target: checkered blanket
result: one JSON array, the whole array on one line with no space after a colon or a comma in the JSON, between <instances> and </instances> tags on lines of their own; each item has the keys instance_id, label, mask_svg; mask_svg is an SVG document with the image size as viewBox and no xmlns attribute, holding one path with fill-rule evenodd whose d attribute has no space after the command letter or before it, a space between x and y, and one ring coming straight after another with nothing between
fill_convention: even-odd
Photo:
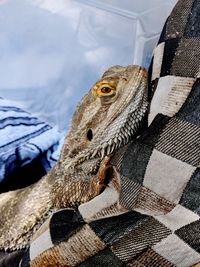
<instances>
[{"instance_id":1,"label":"checkered blanket","mask_svg":"<svg viewBox=\"0 0 200 267\"><path fill-rule=\"evenodd\" d=\"M105 266L154 267L158 266L171 267L188 267L200 263L200 142L200 25L200 0L179 0L164 28L158 45L155 50L151 68L150 95L152 99L149 116L149 126L135 142L131 143L116 154L112 161L117 174L102 193L92 200L79 206L78 210L66 209L57 212L36 232L30 246L24 253L20 263L21 267L30 266L34 267L57 266L78 266L82 267ZM8 265L13 260L12 254L3 259ZM20 258L19 252L15 253L15 257Z\"/></svg>"}]
</instances>

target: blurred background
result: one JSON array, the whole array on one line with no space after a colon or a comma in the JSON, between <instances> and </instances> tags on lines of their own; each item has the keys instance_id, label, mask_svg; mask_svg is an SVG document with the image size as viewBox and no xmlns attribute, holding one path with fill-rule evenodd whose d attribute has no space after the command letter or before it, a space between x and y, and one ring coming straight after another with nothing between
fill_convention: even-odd
<instances>
[{"instance_id":1,"label":"blurred background","mask_svg":"<svg viewBox=\"0 0 200 267\"><path fill-rule=\"evenodd\" d=\"M109 66L117 64L121 65L138 64L148 68L151 58L153 49L158 41L159 35L166 19L177 0L60 0L0 0L0 97L15 100L19 106L53 126L62 133L68 130L71 116L76 105L83 95Z\"/></svg>"}]
</instances>

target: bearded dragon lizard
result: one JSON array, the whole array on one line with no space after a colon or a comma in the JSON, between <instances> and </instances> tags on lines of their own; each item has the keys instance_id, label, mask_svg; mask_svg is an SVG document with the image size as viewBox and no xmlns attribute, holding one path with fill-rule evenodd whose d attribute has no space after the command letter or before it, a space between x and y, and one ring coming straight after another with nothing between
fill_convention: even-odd
<instances>
[{"instance_id":1,"label":"bearded dragon lizard","mask_svg":"<svg viewBox=\"0 0 200 267\"><path fill-rule=\"evenodd\" d=\"M127 144L137 132L148 106L147 99L147 73L145 69L138 66L131 66L125 67L117 66L113 66L104 73L101 79L97 81L87 94L83 97L74 114L72 120L71 128L65 140L60 157L56 165L49 173L36 183L25 188L0 194L0 249L9 250L14 250L23 248L27 246L33 234L52 212L61 208L70 207L76 208L79 204L88 201L100 193L103 189L105 177L105 171L108 166L113 153L119 148Z\"/></svg>"}]
</instances>

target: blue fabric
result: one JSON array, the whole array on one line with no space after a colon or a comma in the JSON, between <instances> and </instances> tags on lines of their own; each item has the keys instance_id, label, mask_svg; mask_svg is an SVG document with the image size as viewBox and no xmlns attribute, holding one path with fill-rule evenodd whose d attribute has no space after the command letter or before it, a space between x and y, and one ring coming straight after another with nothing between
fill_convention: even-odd
<instances>
[{"instance_id":1,"label":"blue fabric","mask_svg":"<svg viewBox=\"0 0 200 267\"><path fill-rule=\"evenodd\" d=\"M60 152L64 142L65 134L60 134L60 137L59 142L58 142L54 145L48 149L42 158L42 163L47 173L51 168L52 168L58 159L59 158Z\"/></svg>"},{"instance_id":2,"label":"blue fabric","mask_svg":"<svg viewBox=\"0 0 200 267\"><path fill-rule=\"evenodd\" d=\"M16 106L14 102L4 99L0 98L0 181L12 173L15 169L30 163L37 157L41 157L44 168L48 171L55 163L59 155L60 147L59 145L60 135L57 130L46 123L33 116L29 113Z\"/></svg>"}]
</instances>

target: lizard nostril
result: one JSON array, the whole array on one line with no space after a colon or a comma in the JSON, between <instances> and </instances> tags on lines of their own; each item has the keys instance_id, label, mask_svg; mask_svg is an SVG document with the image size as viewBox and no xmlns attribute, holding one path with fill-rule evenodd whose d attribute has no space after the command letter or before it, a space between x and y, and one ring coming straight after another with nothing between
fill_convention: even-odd
<instances>
[{"instance_id":1,"label":"lizard nostril","mask_svg":"<svg viewBox=\"0 0 200 267\"><path fill-rule=\"evenodd\" d=\"M93 133L91 129L89 129L87 133L87 138L90 142L93 138Z\"/></svg>"}]
</instances>

